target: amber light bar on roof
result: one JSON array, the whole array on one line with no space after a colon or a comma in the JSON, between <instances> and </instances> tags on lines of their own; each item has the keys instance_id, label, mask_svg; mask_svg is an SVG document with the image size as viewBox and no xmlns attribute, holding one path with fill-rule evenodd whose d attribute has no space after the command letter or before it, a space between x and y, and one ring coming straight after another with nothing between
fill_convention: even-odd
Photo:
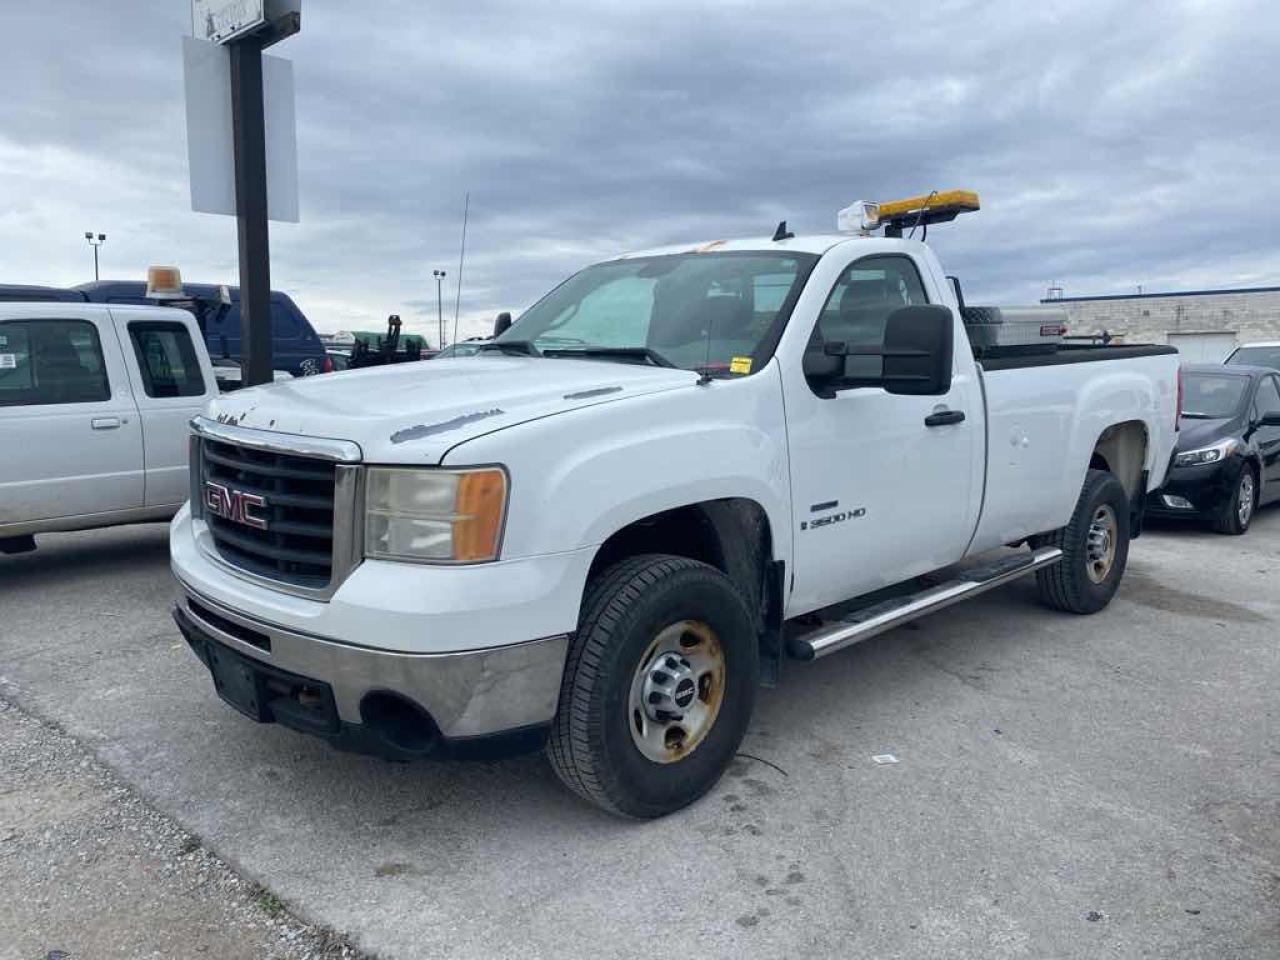
<instances>
[{"instance_id":1,"label":"amber light bar on roof","mask_svg":"<svg viewBox=\"0 0 1280 960\"><path fill-rule=\"evenodd\" d=\"M927 195L879 203L879 218L881 225L885 226L887 236L900 236L902 228L950 221L962 213L980 210L979 196L974 192L965 190L953 190L942 192L936 191Z\"/></svg>"}]
</instances>

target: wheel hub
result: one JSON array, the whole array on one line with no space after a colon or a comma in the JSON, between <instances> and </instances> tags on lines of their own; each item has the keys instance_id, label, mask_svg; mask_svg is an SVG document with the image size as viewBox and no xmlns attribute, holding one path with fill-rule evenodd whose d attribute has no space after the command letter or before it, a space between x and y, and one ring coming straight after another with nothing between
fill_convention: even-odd
<instances>
[{"instance_id":1,"label":"wheel hub","mask_svg":"<svg viewBox=\"0 0 1280 960\"><path fill-rule=\"evenodd\" d=\"M652 721L661 722L681 719L684 712L694 700L697 692L697 681L688 658L672 653L660 655L648 671L643 687L643 697L645 713Z\"/></svg>"},{"instance_id":2,"label":"wheel hub","mask_svg":"<svg viewBox=\"0 0 1280 960\"><path fill-rule=\"evenodd\" d=\"M672 624L659 631L640 659L633 678L628 703L628 720L634 744L647 759L660 763L674 763L693 751L713 728L723 698L726 670L724 654L719 639L709 626L699 621L683 620Z\"/></svg>"},{"instance_id":3,"label":"wheel hub","mask_svg":"<svg viewBox=\"0 0 1280 960\"><path fill-rule=\"evenodd\" d=\"M1118 532L1115 514L1110 505L1101 505L1094 513L1086 538L1086 572L1093 583L1101 583L1107 578L1114 562Z\"/></svg>"},{"instance_id":4,"label":"wheel hub","mask_svg":"<svg viewBox=\"0 0 1280 960\"><path fill-rule=\"evenodd\" d=\"M1252 474L1246 467L1241 478L1238 501L1237 514L1239 522L1242 527L1247 525L1253 511L1254 497L1254 484Z\"/></svg>"}]
</instances>

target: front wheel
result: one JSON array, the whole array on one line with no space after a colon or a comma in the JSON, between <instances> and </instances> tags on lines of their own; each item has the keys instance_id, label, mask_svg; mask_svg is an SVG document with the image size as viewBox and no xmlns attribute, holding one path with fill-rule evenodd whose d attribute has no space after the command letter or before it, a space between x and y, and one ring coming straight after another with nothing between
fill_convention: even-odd
<instances>
[{"instance_id":1,"label":"front wheel","mask_svg":"<svg viewBox=\"0 0 1280 960\"><path fill-rule=\"evenodd\" d=\"M1036 571L1037 586L1041 600L1051 607L1078 614L1092 614L1107 606L1117 590L1127 563L1130 531L1129 500L1123 484L1110 472L1090 469L1068 526L1033 539L1036 547L1059 547L1064 553L1057 564Z\"/></svg>"},{"instance_id":2,"label":"front wheel","mask_svg":"<svg viewBox=\"0 0 1280 960\"><path fill-rule=\"evenodd\" d=\"M688 805L714 786L732 759L747 729L759 680L758 646L752 618L739 591L718 569L689 559L664 555L646 555L629 559L597 575L588 586L578 630L570 645L556 717L547 748L552 765L564 784L585 799L615 814L638 818L656 818Z\"/></svg>"},{"instance_id":3,"label":"front wheel","mask_svg":"<svg viewBox=\"0 0 1280 960\"><path fill-rule=\"evenodd\" d=\"M1257 485L1252 467L1246 463L1242 467L1232 495L1209 514L1210 527L1216 532L1229 535L1242 535L1248 530L1257 505Z\"/></svg>"}]
</instances>

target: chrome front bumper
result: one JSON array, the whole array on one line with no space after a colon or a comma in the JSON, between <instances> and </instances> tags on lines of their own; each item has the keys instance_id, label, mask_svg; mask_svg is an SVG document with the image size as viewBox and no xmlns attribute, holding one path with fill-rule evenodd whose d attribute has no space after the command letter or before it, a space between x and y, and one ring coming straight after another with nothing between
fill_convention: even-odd
<instances>
[{"instance_id":1,"label":"chrome front bumper","mask_svg":"<svg viewBox=\"0 0 1280 960\"><path fill-rule=\"evenodd\" d=\"M441 654L402 653L349 644L294 631L245 616L201 594L179 581L177 608L199 631L243 657L329 686L339 719L344 726L368 725L368 711L361 708L369 694L392 693L411 701L426 712L446 741L481 738L549 724L556 711L568 642L567 634L498 647Z\"/></svg>"}]
</instances>

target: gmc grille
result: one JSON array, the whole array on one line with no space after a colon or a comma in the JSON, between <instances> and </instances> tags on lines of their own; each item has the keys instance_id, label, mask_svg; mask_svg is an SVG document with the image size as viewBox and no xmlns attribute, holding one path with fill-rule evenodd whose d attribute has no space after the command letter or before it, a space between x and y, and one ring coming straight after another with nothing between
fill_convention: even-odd
<instances>
[{"instance_id":1,"label":"gmc grille","mask_svg":"<svg viewBox=\"0 0 1280 960\"><path fill-rule=\"evenodd\" d=\"M219 555L226 561L253 574L312 589L322 589L330 584L333 572L335 464L328 460L263 450L206 437L201 441L202 485L217 484L236 494L263 497L266 506L254 508L254 516L265 520L265 529L204 510L204 517Z\"/></svg>"}]
</instances>

